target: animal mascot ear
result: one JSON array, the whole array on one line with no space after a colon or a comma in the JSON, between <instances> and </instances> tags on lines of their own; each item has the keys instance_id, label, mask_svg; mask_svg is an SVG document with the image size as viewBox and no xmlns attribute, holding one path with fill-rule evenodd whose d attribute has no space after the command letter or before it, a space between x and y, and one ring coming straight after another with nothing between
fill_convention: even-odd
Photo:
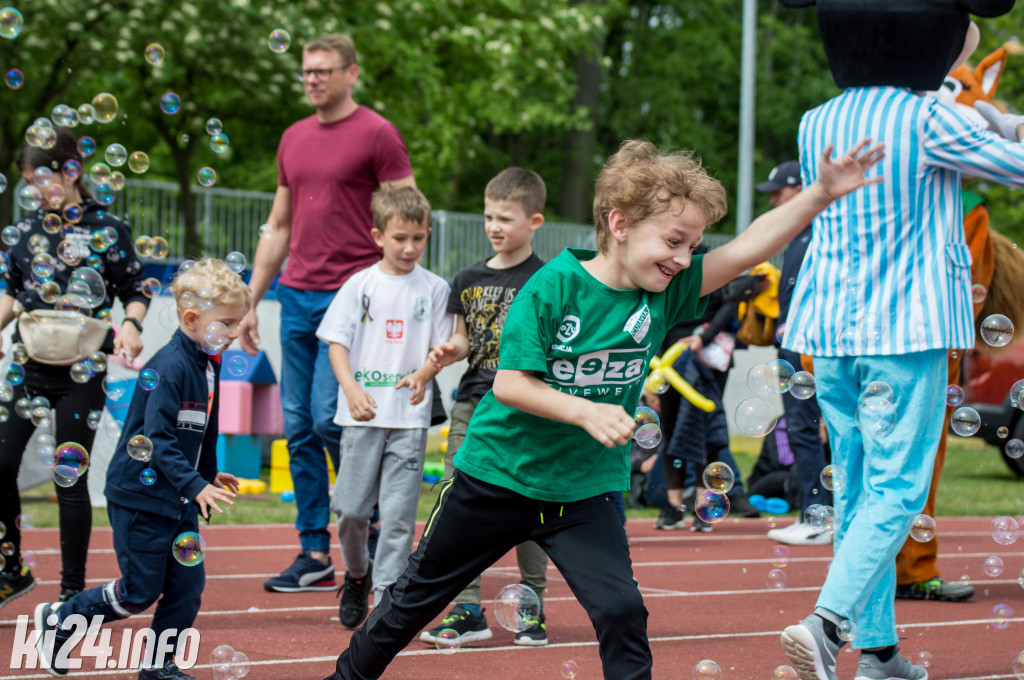
<instances>
[{"instance_id":1,"label":"animal mascot ear","mask_svg":"<svg viewBox=\"0 0 1024 680\"><path fill-rule=\"evenodd\" d=\"M988 17L1001 15L1012 8L1014 0L816 0L779 0L786 7L805 7L816 4L819 28L833 78L839 88L882 86L906 87L915 90L936 90L953 66L963 47L971 12Z\"/></svg>"}]
</instances>

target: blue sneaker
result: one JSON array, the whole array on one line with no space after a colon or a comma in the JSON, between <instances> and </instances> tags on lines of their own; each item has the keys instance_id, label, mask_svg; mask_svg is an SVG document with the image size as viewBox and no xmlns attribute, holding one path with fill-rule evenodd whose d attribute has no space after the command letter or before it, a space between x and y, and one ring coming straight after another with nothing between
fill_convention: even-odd
<instances>
[{"instance_id":1,"label":"blue sneaker","mask_svg":"<svg viewBox=\"0 0 1024 680\"><path fill-rule=\"evenodd\" d=\"M334 566L329 556L326 565L308 555L306 552L302 552L296 558L292 565L276 577L267 578L264 582L265 591L287 593L321 591L331 591L336 589Z\"/></svg>"},{"instance_id":2,"label":"blue sneaker","mask_svg":"<svg viewBox=\"0 0 1024 680\"><path fill-rule=\"evenodd\" d=\"M835 671L840 645L832 641L824 632L823 619L813 613L799 624L787 627L782 634L781 641L787 655L799 674L799 680L838 680Z\"/></svg>"}]
</instances>

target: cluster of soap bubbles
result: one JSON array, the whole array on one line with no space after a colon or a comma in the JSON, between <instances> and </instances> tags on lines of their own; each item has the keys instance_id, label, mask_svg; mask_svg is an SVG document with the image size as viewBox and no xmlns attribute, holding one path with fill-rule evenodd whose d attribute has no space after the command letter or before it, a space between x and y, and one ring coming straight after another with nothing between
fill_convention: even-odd
<instances>
[{"instance_id":1,"label":"cluster of soap bubbles","mask_svg":"<svg viewBox=\"0 0 1024 680\"><path fill-rule=\"evenodd\" d=\"M76 442L68 442L58 445L54 452L54 465L53 470L55 483L63 487L72 487L87 470L89 466L89 455L85 448Z\"/></svg>"},{"instance_id":2,"label":"cluster of soap bubbles","mask_svg":"<svg viewBox=\"0 0 1024 680\"><path fill-rule=\"evenodd\" d=\"M503 587L499 590L495 598L494 611L495 618L502 627L512 632L521 632L539 624L541 614L539 597L529 586L521 584L511 584Z\"/></svg>"},{"instance_id":3,"label":"cluster of soap bubbles","mask_svg":"<svg viewBox=\"0 0 1024 680\"><path fill-rule=\"evenodd\" d=\"M868 384L859 397L855 420L858 428L864 437L873 438L885 437L894 429L897 417L895 405L895 396L891 387L883 381L873 381Z\"/></svg>"},{"instance_id":4,"label":"cluster of soap bubbles","mask_svg":"<svg viewBox=\"0 0 1024 680\"><path fill-rule=\"evenodd\" d=\"M635 426L633 437L638 445L646 449L651 449L656 447L662 442L662 434L660 426L660 418L656 411L649 407L645 406L638 406L634 415Z\"/></svg>"},{"instance_id":5,"label":"cluster of soap bubbles","mask_svg":"<svg viewBox=\"0 0 1024 680\"><path fill-rule=\"evenodd\" d=\"M167 241L164 237L160 236L151 237L146 235L141 235L135 239L135 248L137 255L141 258L150 258L160 260L166 259L169 253L169 245Z\"/></svg>"},{"instance_id":6,"label":"cluster of soap bubbles","mask_svg":"<svg viewBox=\"0 0 1024 680\"><path fill-rule=\"evenodd\" d=\"M211 651L210 659L214 680L230 680L243 678L250 672L250 661L247 655L240 651L236 651L232 646L224 644L216 647Z\"/></svg>"},{"instance_id":7,"label":"cluster of soap bubbles","mask_svg":"<svg viewBox=\"0 0 1024 680\"><path fill-rule=\"evenodd\" d=\"M695 500L694 511L697 517L704 521L712 524L722 521L727 517L731 507L727 493L732 490L735 482L735 474L731 467L720 461L716 461L707 465L702 474L703 489L698 493Z\"/></svg>"},{"instance_id":8,"label":"cluster of soap bubbles","mask_svg":"<svg viewBox=\"0 0 1024 680\"><path fill-rule=\"evenodd\" d=\"M762 397L767 397L789 393L796 398L803 400L811 398L816 390L816 383L813 375L805 371L796 371L791 363L781 358L766 363L753 365L747 374L746 381L748 389L757 396L750 397L740 402L734 413L734 421L739 432L749 437L763 437L773 431L778 421L778 415L772 405Z\"/></svg>"}]
</instances>

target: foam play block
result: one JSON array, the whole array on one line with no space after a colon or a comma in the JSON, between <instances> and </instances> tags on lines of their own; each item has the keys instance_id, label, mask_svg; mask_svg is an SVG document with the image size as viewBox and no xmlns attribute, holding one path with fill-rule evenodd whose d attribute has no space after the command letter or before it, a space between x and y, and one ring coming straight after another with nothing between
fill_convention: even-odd
<instances>
[{"instance_id":1,"label":"foam play block","mask_svg":"<svg viewBox=\"0 0 1024 680\"><path fill-rule=\"evenodd\" d=\"M221 434L252 434L253 412L253 399L254 387L252 383L237 381L222 381L220 385L219 408L219 429Z\"/></svg>"},{"instance_id":2,"label":"foam play block","mask_svg":"<svg viewBox=\"0 0 1024 680\"><path fill-rule=\"evenodd\" d=\"M261 471L261 444L259 436L251 435L241 435L219 434L217 442L217 456L218 470L230 473L240 478L259 479Z\"/></svg>"},{"instance_id":3,"label":"foam play block","mask_svg":"<svg viewBox=\"0 0 1024 680\"><path fill-rule=\"evenodd\" d=\"M274 494L278 494L286 490L294 490L289 464L290 459L286 439L273 440L271 447L270 492ZM328 484L333 485L336 479L336 474L330 459L325 450L324 455L326 459L328 474Z\"/></svg>"}]
</instances>

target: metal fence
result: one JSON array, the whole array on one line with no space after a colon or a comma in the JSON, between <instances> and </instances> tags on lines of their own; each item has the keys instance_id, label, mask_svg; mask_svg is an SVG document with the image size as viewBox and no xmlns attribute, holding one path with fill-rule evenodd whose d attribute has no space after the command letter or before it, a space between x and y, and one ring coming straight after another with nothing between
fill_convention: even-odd
<instances>
[{"instance_id":1,"label":"metal fence","mask_svg":"<svg viewBox=\"0 0 1024 680\"><path fill-rule=\"evenodd\" d=\"M255 251L259 228L269 215L274 193L230 189L194 187L196 225L204 247L204 255L222 258L231 251L241 252L251 261ZM179 261L194 253L185 253L184 221L178 203L180 187L174 183L139 180L128 180L111 209L131 224L134 235L163 236L170 245L170 261ZM433 232L423 260L428 269L450 281L464 267L494 255L484 231L482 214L433 211L432 220ZM594 228L590 225L547 221L534 235L533 248L542 259L549 260L566 247L594 247ZM731 235L706 234L705 239L712 248L731 240ZM21 210L15 205L15 220L20 219Z\"/></svg>"}]
</instances>

